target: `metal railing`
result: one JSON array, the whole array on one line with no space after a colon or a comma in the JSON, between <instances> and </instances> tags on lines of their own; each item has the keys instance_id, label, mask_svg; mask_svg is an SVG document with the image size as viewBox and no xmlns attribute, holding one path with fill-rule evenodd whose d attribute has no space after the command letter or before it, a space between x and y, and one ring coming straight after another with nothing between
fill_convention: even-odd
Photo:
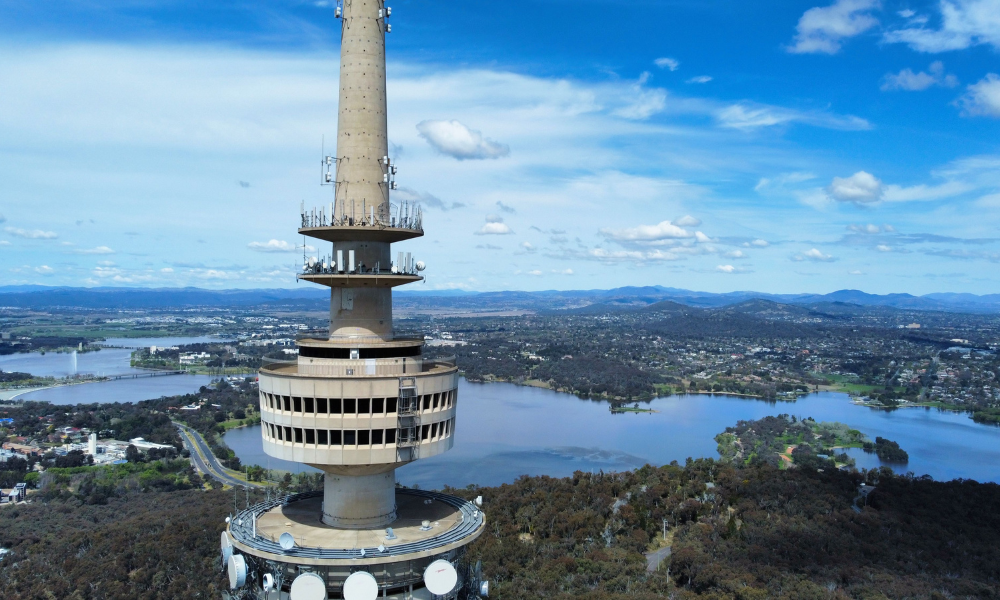
<instances>
[{"instance_id":1,"label":"metal railing","mask_svg":"<svg viewBox=\"0 0 1000 600\"><path fill-rule=\"evenodd\" d=\"M423 540L391 546L383 542L384 551L377 547L353 549L307 547L297 546L290 550L284 550L277 541L258 534L254 522L263 514L277 507L298 501L323 496L323 491L317 491L291 495L254 505L240 512L230 520L229 530L234 540L260 551L291 557L319 559L358 559L364 557L377 558L389 556L398 556L435 549L468 538L484 525L485 515L471 502L452 496L430 491L410 489L396 489L397 493L410 495L442 502L457 509L460 514L460 521L456 526L440 534Z\"/></svg>"}]
</instances>

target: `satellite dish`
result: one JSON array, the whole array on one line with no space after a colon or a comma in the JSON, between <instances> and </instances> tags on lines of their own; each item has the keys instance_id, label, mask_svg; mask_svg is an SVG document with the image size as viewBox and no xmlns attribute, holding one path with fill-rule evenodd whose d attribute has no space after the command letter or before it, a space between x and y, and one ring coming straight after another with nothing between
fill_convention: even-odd
<instances>
[{"instance_id":1,"label":"satellite dish","mask_svg":"<svg viewBox=\"0 0 1000 600\"><path fill-rule=\"evenodd\" d=\"M291 600L327 600L327 590L325 581L321 576L315 573L304 573L296 577L291 586L289 596Z\"/></svg>"},{"instance_id":2,"label":"satellite dish","mask_svg":"<svg viewBox=\"0 0 1000 600\"><path fill-rule=\"evenodd\" d=\"M293 535L287 532L283 532L279 538L279 543L283 550L287 551L292 550L295 546L295 541Z\"/></svg>"},{"instance_id":3,"label":"satellite dish","mask_svg":"<svg viewBox=\"0 0 1000 600\"><path fill-rule=\"evenodd\" d=\"M458 580L458 575L453 565L448 561L440 559L429 564L424 572L423 578L427 589L434 595L445 595L451 592L457 584Z\"/></svg>"},{"instance_id":4,"label":"satellite dish","mask_svg":"<svg viewBox=\"0 0 1000 600\"><path fill-rule=\"evenodd\" d=\"M478 507L482 507L483 503L483 498L481 495L476 497L474 502Z\"/></svg>"},{"instance_id":5,"label":"satellite dish","mask_svg":"<svg viewBox=\"0 0 1000 600\"><path fill-rule=\"evenodd\" d=\"M233 548L232 543L227 532L223 531L221 535L222 568L226 570L229 559L233 553Z\"/></svg>"},{"instance_id":6,"label":"satellite dish","mask_svg":"<svg viewBox=\"0 0 1000 600\"><path fill-rule=\"evenodd\" d=\"M480 584L480 597L489 597L489 581L482 581Z\"/></svg>"},{"instance_id":7,"label":"satellite dish","mask_svg":"<svg viewBox=\"0 0 1000 600\"><path fill-rule=\"evenodd\" d=\"M358 571L353 573L345 580L343 588L343 595L346 600L377 600L379 590L377 581L370 573L363 571Z\"/></svg>"},{"instance_id":8,"label":"satellite dish","mask_svg":"<svg viewBox=\"0 0 1000 600\"><path fill-rule=\"evenodd\" d=\"M269 593L274 586L274 580L273 576L269 573L263 575L263 588L266 594L268 591Z\"/></svg>"},{"instance_id":9,"label":"satellite dish","mask_svg":"<svg viewBox=\"0 0 1000 600\"><path fill-rule=\"evenodd\" d=\"M426 268L426 264L422 261L418 261L415 266L417 271L424 271Z\"/></svg>"},{"instance_id":10,"label":"satellite dish","mask_svg":"<svg viewBox=\"0 0 1000 600\"><path fill-rule=\"evenodd\" d=\"M241 587L246 583L247 569L245 560L242 555L231 555L228 561L228 575L231 589L235 590Z\"/></svg>"}]
</instances>

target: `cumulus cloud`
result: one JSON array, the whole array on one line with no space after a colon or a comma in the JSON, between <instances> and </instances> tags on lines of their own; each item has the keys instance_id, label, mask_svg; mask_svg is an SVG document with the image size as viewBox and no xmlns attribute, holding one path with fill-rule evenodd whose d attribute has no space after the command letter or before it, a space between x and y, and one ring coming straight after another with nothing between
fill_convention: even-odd
<instances>
[{"instance_id":1,"label":"cumulus cloud","mask_svg":"<svg viewBox=\"0 0 1000 600\"><path fill-rule=\"evenodd\" d=\"M836 260L833 256L826 254L815 248L809 250L795 255L791 258L796 261L832 262L832 261Z\"/></svg>"},{"instance_id":2,"label":"cumulus cloud","mask_svg":"<svg viewBox=\"0 0 1000 600\"><path fill-rule=\"evenodd\" d=\"M669 69L671 71L676 71L679 67L681 63L677 60L672 58L666 57L654 59L654 63L657 67Z\"/></svg>"},{"instance_id":3,"label":"cumulus cloud","mask_svg":"<svg viewBox=\"0 0 1000 600\"><path fill-rule=\"evenodd\" d=\"M604 228L600 230L601 234L609 239L620 242L653 242L671 239L678 239L689 238L693 236L691 232L669 221L663 221L655 225L641 225L633 228L615 229Z\"/></svg>"},{"instance_id":4,"label":"cumulus cloud","mask_svg":"<svg viewBox=\"0 0 1000 600\"><path fill-rule=\"evenodd\" d=\"M889 246L884 244L880 244L876 246L876 250L880 252L892 252L892 248Z\"/></svg>"},{"instance_id":5,"label":"cumulus cloud","mask_svg":"<svg viewBox=\"0 0 1000 600\"><path fill-rule=\"evenodd\" d=\"M531 270L533 271L528 271L527 274L533 276L540 276L543 274L542 271L538 270Z\"/></svg>"},{"instance_id":6,"label":"cumulus cloud","mask_svg":"<svg viewBox=\"0 0 1000 600\"><path fill-rule=\"evenodd\" d=\"M94 248L88 249L78 249L73 252L80 254L103 255L109 254L113 254L116 252L108 246L99 246Z\"/></svg>"},{"instance_id":7,"label":"cumulus cloud","mask_svg":"<svg viewBox=\"0 0 1000 600\"><path fill-rule=\"evenodd\" d=\"M712 81L714 79L710 76L704 76L699 76L693 77L687 80L686 79L686 83L691 84L704 84Z\"/></svg>"},{"instance_id":8,"label":"cumulus cloud","mask_svg":"<svg viewBox=\"0 0 1000 600\"><path fill-rule=\"evenodd\" d=\"M974 84L968 86L967 93L958 100L958 105L962 108L962 116L983 116L1000 118L1000 78L997 74L989 73L985 78ZM1000 26L1000 20L997 25Z\"/></svg>"},{"instance_id":9,"label":"cumulus cloud","mask_svg":"<svg viewBox=\"0 0 1000 600\"><path fill-rule=\"evenodd\" d=\"M696 227L702 224L702 221L690 215L686 215L682 217L673 221L673 224L679 227Z\"/></svg>"},{"instance_id":10,"label":"cumulus cloud","mask_svg":"<svg viewBox=\"0 0 1000 600\"><path fill-rule=\"evenodd\" d=\"M883 191L882 182L871 174L864 171L860 171L847 178L834 177L831 184L827 189L828 195L839 202L848 202L861 205L875 203L882 199Z\"/></svg>"},{"instance_id":11,"label":"cumulus cloud","mask_svg":"<svg viewBox=\"0 0 1000 600\"><path fill-rule=\"evenodd\" d=\"M737 268L732 265L720 265L716 267L717 271L729 274L737 273Z\"/></svg>"},{"instance_id":12,"label":"cumulus cloud","mask_svg":"<svg viewBox=\"0 0 1000 600\"><path fill-rule=\"evenodd\" d=\"M934 86L952 88L958 86L958 79L953 75L945 73L943 63L935 60L929 67L927 72L914 72L910 69L904 69L897 74L886 74L880 89L884 91L900 90L909 91L922 91Z\"/></svg>"},{"instance_id":13,"label":"cumulus cloud","mask_svg":"<svg viewBox=\"0 0 1000 600\"><path fill-rule=\"evenodd\" d=\"M488 215L486 218L486 222L479 230L474 233L477 235L506 235L514 233L503 221L502 217L495 215Z\"/></svg>"},{"instance_id":14,"label":"cumulus cloud","mask_svg":"<svg viewBox=\"0 0 1000 600\"><path fill-rule=\"evenodd\" d=\"M527 241L526 241L521 243L520 247L526 252L527 252L531 253L536 251L537 250L535 246L529 242Z\"/></svg>"},{"instance_id":15,"label":"cumulus cloud","mask_svg":"<svg viewBox=\"0 0 1000 600\"><path fill-rule=\"evenodd\" d=\"M989 45L996 49L1000 49L1000 0L941 0L939 7L941 15L941 24L939 29L925 28L926 18L918 18L910 22L907 27L888 31L883 35L886 41L892 43L905 43L916 51L934 53L963 49L977 45Z\"/></svg>"},{"instance_id":16,"label":"cumulus cloud","mask_svg":"<svg viewBox=\"0 0 1000 600\"><path fill-rule=\"evenodd\" d=\"M257 252L274 253L288 253L296 251L296 246L287 242L274 239L272 239L267 242L252 242L248 244L248 248Z\"/></svg>"},{"instance_id":17,"label":"cumulus cloud","mask_svg":"<svg viewBox=\"0 0 1000 600\"><path fill-rule=\"evenodd\" d=\"M747 254L740 250L734 250L726 253L727 257L735 259L740 259L747 258Z\"/></svg>"},{"instance_id":18,"label":"cumulus cloud","mask_svg":"<svg viewBox=\"0 0 1000 600\"><path fill-rule=\"evenodd\" d=\"M42 265L35 268L34 271L39 274L44 275L49 275L54 274L55 270L47 265Z\"/></svg>"},{"instance_id":19,"label":"cumulus cloud","mask_svg":"<svg viewBox=\"0 0 1000 600\"><path fill-rule=\"evenodd\" d=\"M753 241L752 240L751 245L758 247L765 247L769 246L769 242L766 241L762 239L757 239Z\"/></svg>"},{"instance_id":20,"label":"cumulus cloud","mask_svg":"<svg viewBox=\"0 0 1000 600\"><path fill-rule=\"evenodd\" d=\"M715 241L701 231L695 231L695 237L696 241L700 243L708 243Z\"/></svg>"},{"instance_id":21,"label":"cumulus cloud","mask_svg":"<svg viewBox=\"0 0 1000 600\"><path fill-rule=\"evenodd\" d=\"M834 4L824 7L816 7L808 9L799 20L793 44L786 49L792 53L817 53L836 54L841 48L841 41L846 38L854 37L878 25L878 21L870 12L879 7L879 0L837 0Z\"/></svg>"},{"instance_id":22,"label":"cumulus cloud","mask_svg":"<svg viewBox=\"0 0 1000 600\"><path fill-rule=\"evenodd\" d=\"M39 230L28 230L12 227L6 227L5 230L8 234L18 237L30 239L55 239L59 236L55 232Z\"/></svg>"},{"instance_id":23,"label":"cumulus cloud","mask_svg":"<svg viewBox=\"0 0 1000 600\"><path fill-rule=\"evenodd\" d=\"M447 121L435 120L428 120L418 123L417 128L420 135L434 148L441 153L460 160L487 159L495 159L507 156L511 153L509 146L484 137L480 131L473 130L456 120Z\"/></svg>"}]
</instances>

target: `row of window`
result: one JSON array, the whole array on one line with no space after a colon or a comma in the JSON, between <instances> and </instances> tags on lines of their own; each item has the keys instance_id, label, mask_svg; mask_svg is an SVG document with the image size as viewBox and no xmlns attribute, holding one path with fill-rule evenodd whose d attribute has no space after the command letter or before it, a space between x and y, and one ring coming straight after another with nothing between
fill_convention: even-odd
<instances>
[{"instance_id":1,"label":"row of window","mask_svg":"<svg viewBox=\"0 0 1000 600\"><path fill-rule=\"evenodd\" d=\"M400 407L399 398L316 398L279 395L263 392L261 394L264 405L274 410L311 414L372 414L376 415L396 413ZM451 408L454 404L457 390L423 395L408 400L404 398L403 402L415 402L412 409L426 411L441 408Z\"/></svg>"},{"instance_id":2,"label":"row of window","mask_svg":"<svg viewBox=\"0 0 1000 600\"><path fill-rule=\"evenodd\" d=\"M450 436L454 431L454 419L423 425L417 428L400 430L394 429L356 430L322 430L276 425L264 422L265 431L272 440L323 446L364 446L388 444L395 444L398 436L401 440L413 437L412 441L432 441Z\"/></svg>"}]
</instances>

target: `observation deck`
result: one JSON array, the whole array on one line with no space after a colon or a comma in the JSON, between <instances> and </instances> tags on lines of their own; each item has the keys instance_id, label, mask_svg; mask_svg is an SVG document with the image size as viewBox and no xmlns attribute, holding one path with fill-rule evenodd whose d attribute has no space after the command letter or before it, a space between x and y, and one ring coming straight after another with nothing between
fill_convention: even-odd
<instances>
[{"instance_id":1,"label":"observation deck","mask_svg":"<svg viewBox=\"0 0 1000 600\"><path fill-rule=\"evenodd\" d=\"M420 281L424 278L418 275L402 273L393 273L387 270L373 271L361 273L305 273L297 275L297 279L331 287L359 288L370 287L377 287L390 288Z\"/></svg>"},{"instance_id":2,"label":"observation deck","mask_svg":"<svg viewBox=\"0 0 1000 600\"><path fill-rule=\"evenodd\" d=\"M378 223L374 225L368 225L303 227L298 230L299 234L326 241L334 242L365 241L395 243L423 236L423 229L413 228L385 226Z\"/></svg>"},{"instance_id":3,"label":"observation deck","mask_svg":"<svg viewBox=\"0 0 1000 600\"><path fill-rule=\"evenodd\" d=\"M228 529L233 545L242 551L266 559L295 565L354 566L398 563L400 556L409 561L435 556L466 545L479 537L485 529L485 515L472 503L460 498L435 492L402 488L396 490L397 519L390 524L394 539L389 539L386 527L346 530L325 525L320 519L323 493L316 492L294 495L254 505L232 518ZM290 550L283 550L278 537L287 532L295 538L296 546Z\"/></svg>"}]
</instances>

